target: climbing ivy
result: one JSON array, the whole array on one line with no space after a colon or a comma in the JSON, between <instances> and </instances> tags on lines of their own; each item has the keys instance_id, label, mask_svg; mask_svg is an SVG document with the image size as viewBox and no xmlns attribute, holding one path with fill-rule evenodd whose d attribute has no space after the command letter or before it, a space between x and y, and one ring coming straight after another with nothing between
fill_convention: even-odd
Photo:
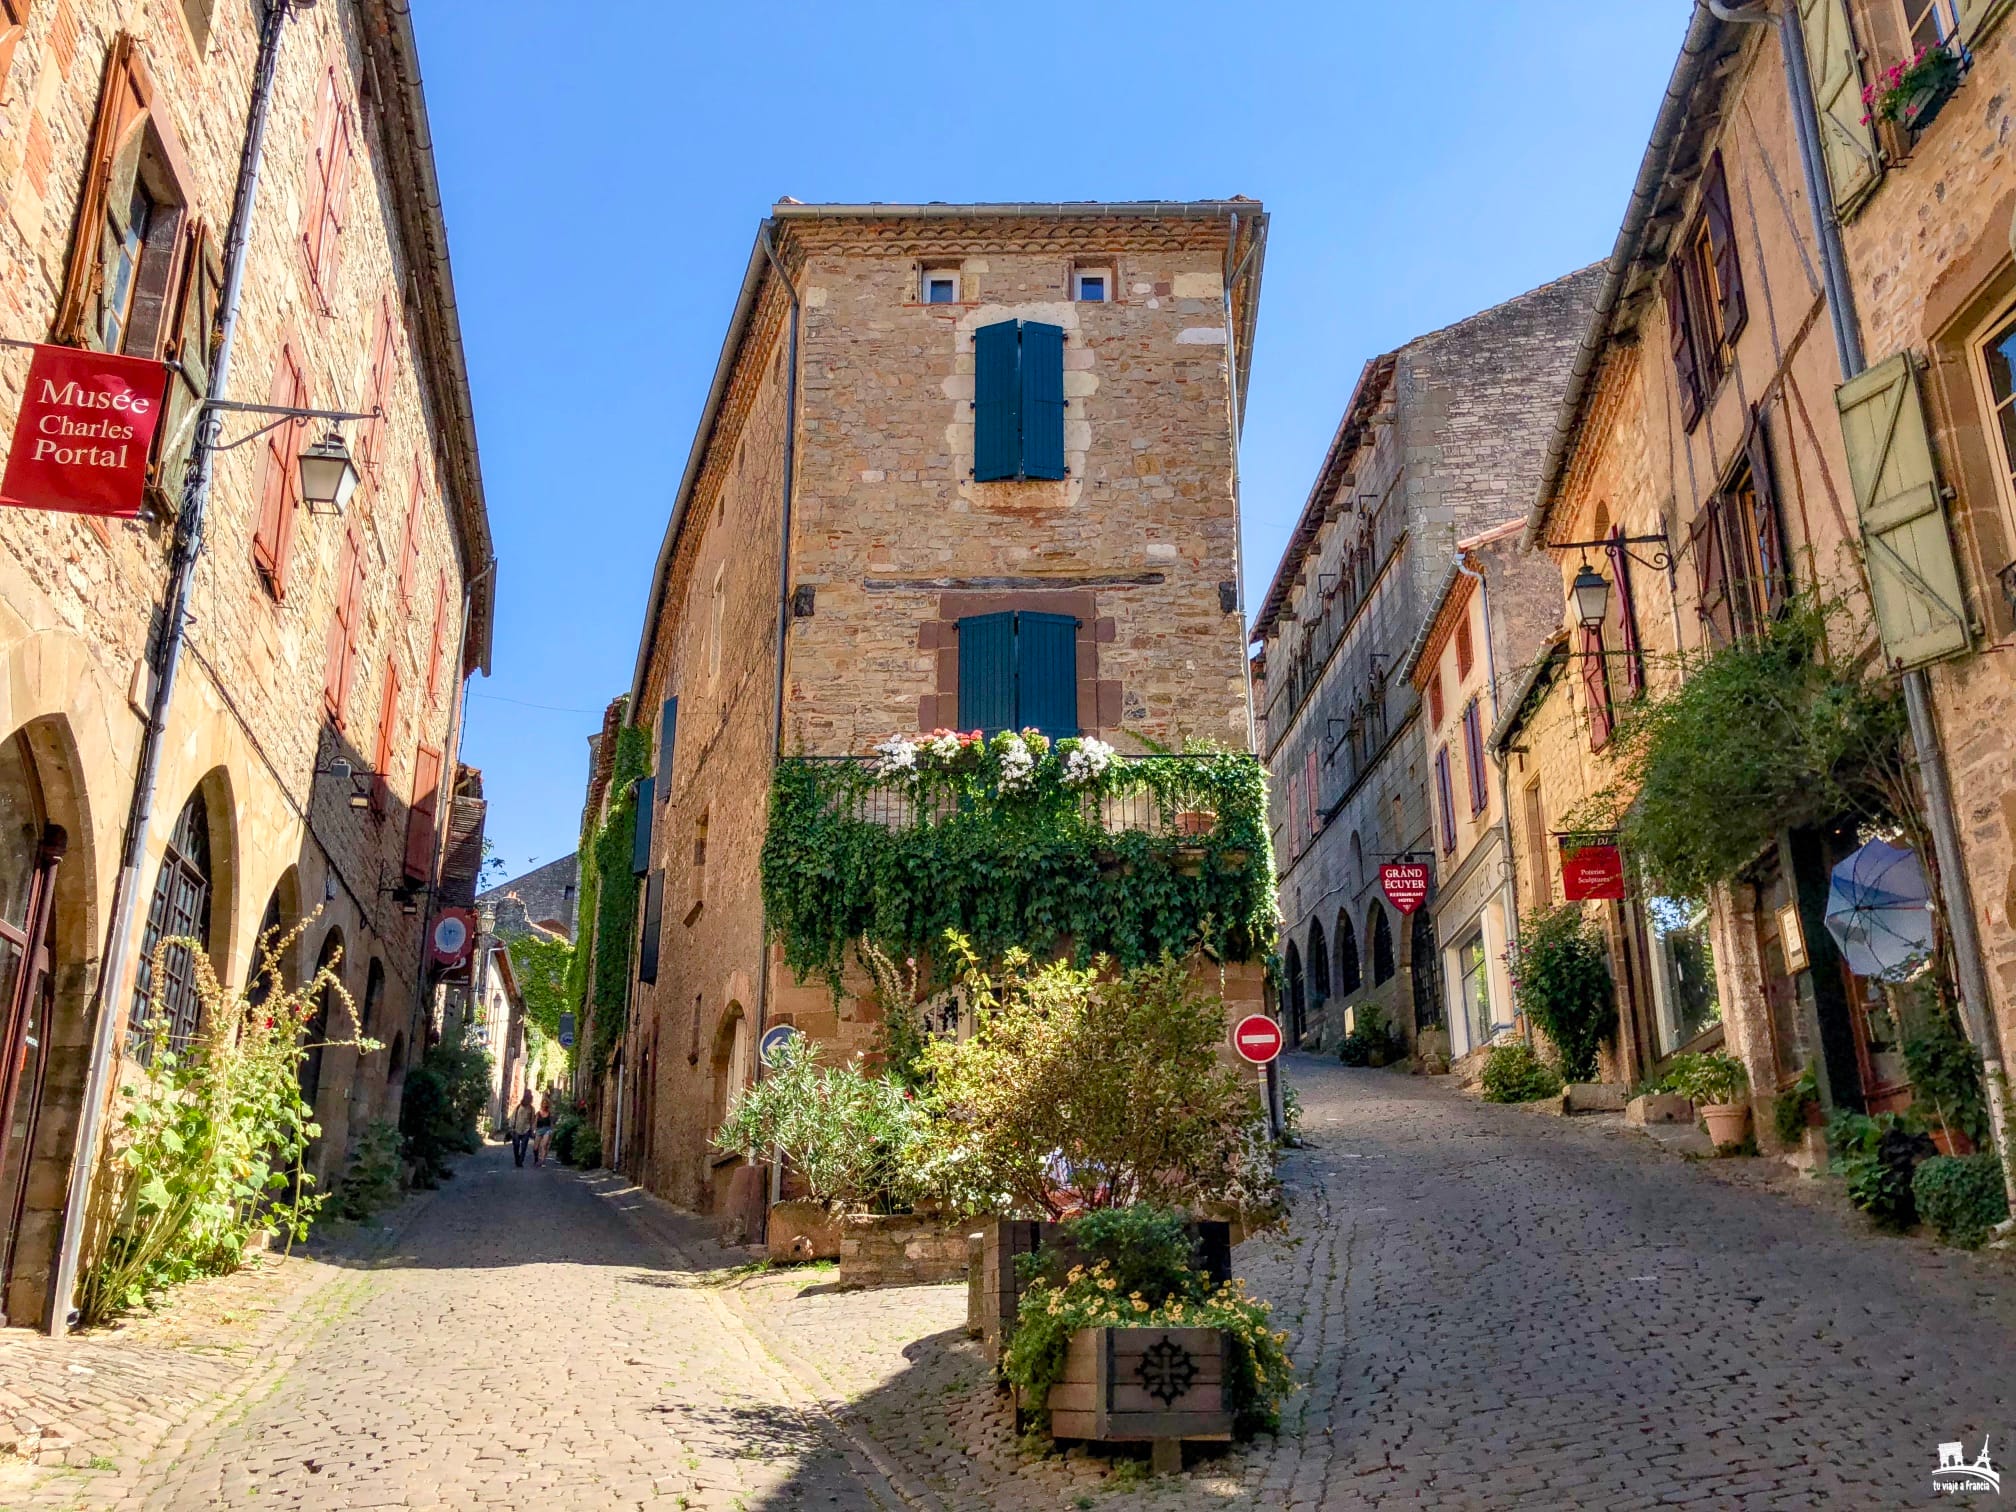
<instances>
[{"instance_id":1,"label":"climbing ivy","mask_svg":"<svg viewBox=\"0 0 2016 1512\"><path fill-rule=\"evenodd\" d=\"M582 1021L593 1025L585 1064L590 1084L600 1080L627 1024L631 964L630 950L640 890L630 868L636 818L636 781L650 769L650 736L644 729L626 726L618 731L605 815L598 826L592 819L585 825L581 850L580 916L591 925L569 964L568 1001L578 1004Z\"/></svg>"},{"instance_id":2,"label":"climbing ivy","mask_svg":"<svg viewBox=\"0 0 2016 1512\"><path fill-rule=\"evenodd\" d=\"M941 733L885 745L873 761L787 757L776 768L761 867L766 917L791 969L803 979L824 975L837 992L845 965L864 939L895 958L929 956L952 930L985 958L1019 946L1040 954L1067 944L1079 962L1104 953L1126 968L1200 948L1221 959L1260 959L1273 949L1277 919L1263 767L1249 754L1209 750L1120 760L1098 742L1006 735L989 742Z\"/></svg>"}]
</instances>

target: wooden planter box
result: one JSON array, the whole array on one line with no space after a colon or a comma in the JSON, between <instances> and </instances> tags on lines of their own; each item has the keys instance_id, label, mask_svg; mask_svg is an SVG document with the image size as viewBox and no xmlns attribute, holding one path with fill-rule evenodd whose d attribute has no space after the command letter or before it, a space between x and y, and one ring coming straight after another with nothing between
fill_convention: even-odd
<instances>
[{"instance_id":1,"label":"wooden planter box","mask_svg":"<svg viewBox=\"0 0 2016 1512\"><path fill-rule=\"evenodd\" d=\"M1232 1432L1232 1416L1225 1406L1223 1388L1226 1339L1222 1331L1202 1328L1111 1327L1082 1330L1071 1339L1062 1376L1045 1401L1054 1438L1114 1442L1228 1440Z\"/></svg>"},{"instance_id":2,"label":"wooden planter box","mask_svg":"<svg viewBox=\"0 0 2016 1512\"><path fill-rule=\"evenodd\" d=\"M1021 1287L1016 1261L1055 1240L1060 1226L1056 1223L999 1219L984 1231L977 1286L970 1294L969 1330L977 1328L989 1364L998 1364L1007 1337L1013 1333L1018 1316ZM1215 1285L1231 1280L1232 1228L1227 1221L1203 1219L1188 1226L1200 1242L1204 1268Z\"/></svg>"}]
</instances>

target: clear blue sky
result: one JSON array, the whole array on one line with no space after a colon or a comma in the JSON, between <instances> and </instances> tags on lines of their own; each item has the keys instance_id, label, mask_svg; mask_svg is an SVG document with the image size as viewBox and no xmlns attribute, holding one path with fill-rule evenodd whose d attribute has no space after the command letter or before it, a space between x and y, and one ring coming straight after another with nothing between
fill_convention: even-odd
<instances>
[{"instance_id":1,"label":"clear blue sky","mask_svg":"<svg viewBox=\"0 0 2016 1512\"><path fill-rule=\"evenodd\" d=\"M491 836L512 874L574 847L593 711L627 690L654 557L756 227L772 201L965 201L1257 197L1272 217L1242 459L1249 601L1262 593L1364 359L1608 254L1687 17L1689 0L1445 0L1439 5L1252 3L793 4L715 5L618 0L555 8L522 0L423 0L415 5L500 569L494 677L475 679L463 758L484 769Z\"/></svg>"}]
</instances>

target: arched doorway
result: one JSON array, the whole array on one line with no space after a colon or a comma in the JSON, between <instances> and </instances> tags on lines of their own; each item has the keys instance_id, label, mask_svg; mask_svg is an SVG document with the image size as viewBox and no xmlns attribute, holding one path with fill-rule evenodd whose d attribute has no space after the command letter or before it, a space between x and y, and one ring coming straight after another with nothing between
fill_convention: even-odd
<instances>
[{"instance_id":1,"label":"arched doorway","mask_svg":"<svg viewBox=\"0 0 2016 1512\"><path fill-rule=\"evenodd\" d=\"M739 1002L731 1002L724 1013L716 1034L712 1062L712 1097L710 1129L719 1127L735 1097L749 1081L752 1069L750 1028L748 1020Z\"/></svg>"},{"instance_id":2,"label":"arched doorway","mask_svg":"<svg viewBox=\"0 0 2016 1512\"><path fill-rule=\"evenodd\" d=\"M1311 919L1306 964L1309 980L1309 1000L1305 1017L1316 1022L1320 1026L1324 1008L1331 994L1331 982L1328 944L1320 920ZM1297 1025L1297 1042L1308 1027L1307 1022Z\"/></svg>"},{"instance_id":3,"label":"arched doorway","mask_svg":"<svg viewBox=\"0 0 2016 1512\"><path fill-rule=\"evenodd\" d=\"M50 940L57 870L69 842L66 831L48 821L41 782L26 739L19 732L0 746L0 1139L0 1302L0 1314L12 1321L31 1321L12 1305L17 1255L27 1215L31 1167L35 1161L47 1079L55 1001Z\"/></svg>"},{"instance_id":4,"label":"arched doorway","mask_svg":"<svg viewBox=\"0 0 2016 1512\"><path fill-rule=\"evenodd\" d=\"M299 1087L302 1100L312 1111L316 1104L323 1068L325 1043L328 1039L332 1004L336 989L334 983L325 983L316 996L315 1007L303 1029L306 1051L298 1066ZM318 952L316 971L318 977L325 969L335 975L339 972L344 943L340 929L331 928Z\"/></svg>"},{"instance_id":5,"label":"arched doorway","mask_svg":"<svg viewBox=\"0 0 2016 1512\"><path fill-rule=\"evenodd\" d=\"M1304 1031L1305 1005L1305 985L1301 955L1295 942L1291 940L1286 949L1284 967L1288 1025L1292 1039L1298 1041Z\"/></svg>"},{"instance_id":6,"label":"arched doorway","mask_svg":"<svg viewBox=\"0 0 2016 1512\"><path fill-rule=\"evenodd\" d=\"M1376 988L1393 978L1396 969L1392 936L1385 908L1375 901L1370 908L1367 927L1370 938L1371 971L1372 983Z\"/></svg>"},{"instance_id":7,"label":"arched doorway","mask_svg":"<svg viewBox=\"0 0 2016 1512\"><path fill-rule=\"evenodd\" d=\"M376 1037L376 1031L380 1028L387 977L383 961L375 957L369 963L366 988L362 1008L362 1033L367 1037Z\"/></svg>"},{"instance_id":8,"label":"arched doorway","mask_svg":"<svg viewBox=\"0 0 2016 1512\"><path fill-rule=\"evenodd\" d=\"M154 956L163 939L190 938L209 943L213 886L211 833L207 803L200 787L190 795L177 818L161 862L146 920L129 1023L128 1048L145 1063L157 1032L164 1033L172 1049L185 1048L201 1026L193 953L184 945L170 946L163 959L164 980L154 981ZM158 1026L151 1021L157 995L165 1023Z\"/></svg>"},{"instance_id":9,"label":"arched doorway","mask_svg":"<svg viewBox=\"0 0 2016 1512\"><path fill-rule=\"evenodd\" d=\"M1335 921L1336 982L1338 993L1346 997L1360 990L1362 983L1362 973L1356 934L1348 914L1340 910Z\"/></svg>"},{"instance_id":10,"label":"arched doorway","mask_svg":"<svg viewBox=\"0 0 2016 1512\"><path fill-rule=\"evenodd\" d=\"M1443 1027L1446 1019L1442 988L1439 949L1432 920L1426 908L1414 912L1410 933L1410 963L1417 1030Z\"/></svg>"}]
</instances>

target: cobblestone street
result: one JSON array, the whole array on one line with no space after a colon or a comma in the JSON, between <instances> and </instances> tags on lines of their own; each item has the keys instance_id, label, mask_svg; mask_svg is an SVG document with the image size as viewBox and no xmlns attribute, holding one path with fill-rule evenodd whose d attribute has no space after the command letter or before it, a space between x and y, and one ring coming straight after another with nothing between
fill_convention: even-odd
<instances>
[{"instance_id":1,"label":"cobblestone street","mask_svg":"<svg viewBox=\"0 0 2016 1512\"><path fill-rule=\"evenodd\" d=\"M1279 1439L1196 1461L1183 1479L1151 1484L1083 1452L1037 1457L1023 1450L962 1329L963 1287L836 1293L830 1268L732 1276L704 1228L603 1175L514 1169L494 1146L418 1207L390 1243L289 1283L301 1327L191 1407L136 1402L127 1423L100 1396L95 1441L71 1445L72 1468L0 1471L0 1508L326 1508L556 1505L586 1508L1152 1508L1804 1506L1896 1507L1931 1503L1937 1443L1993 1435L1998 1464L2016 1424L2016 1277L2006 1255L1967 1255L1867 1233L1814 1189L1757 1162L1692 1164L1613 1123L1472 1104L1441 1083L1295 1058L1311 1148L1290 1158L1298 1209L1292 1235L1242 1247L1238 1268L1278 1306L1305 1381ZM78 1359L116 1360L118 1339L85 1341L67 1358L13 1336L0 1369L13 1393ZM180 1360L216 1363L218 1352L185 1328ZM157 1349L153 1369L180 1376L175 1349Z\"/></svg>"}]
</instances>

